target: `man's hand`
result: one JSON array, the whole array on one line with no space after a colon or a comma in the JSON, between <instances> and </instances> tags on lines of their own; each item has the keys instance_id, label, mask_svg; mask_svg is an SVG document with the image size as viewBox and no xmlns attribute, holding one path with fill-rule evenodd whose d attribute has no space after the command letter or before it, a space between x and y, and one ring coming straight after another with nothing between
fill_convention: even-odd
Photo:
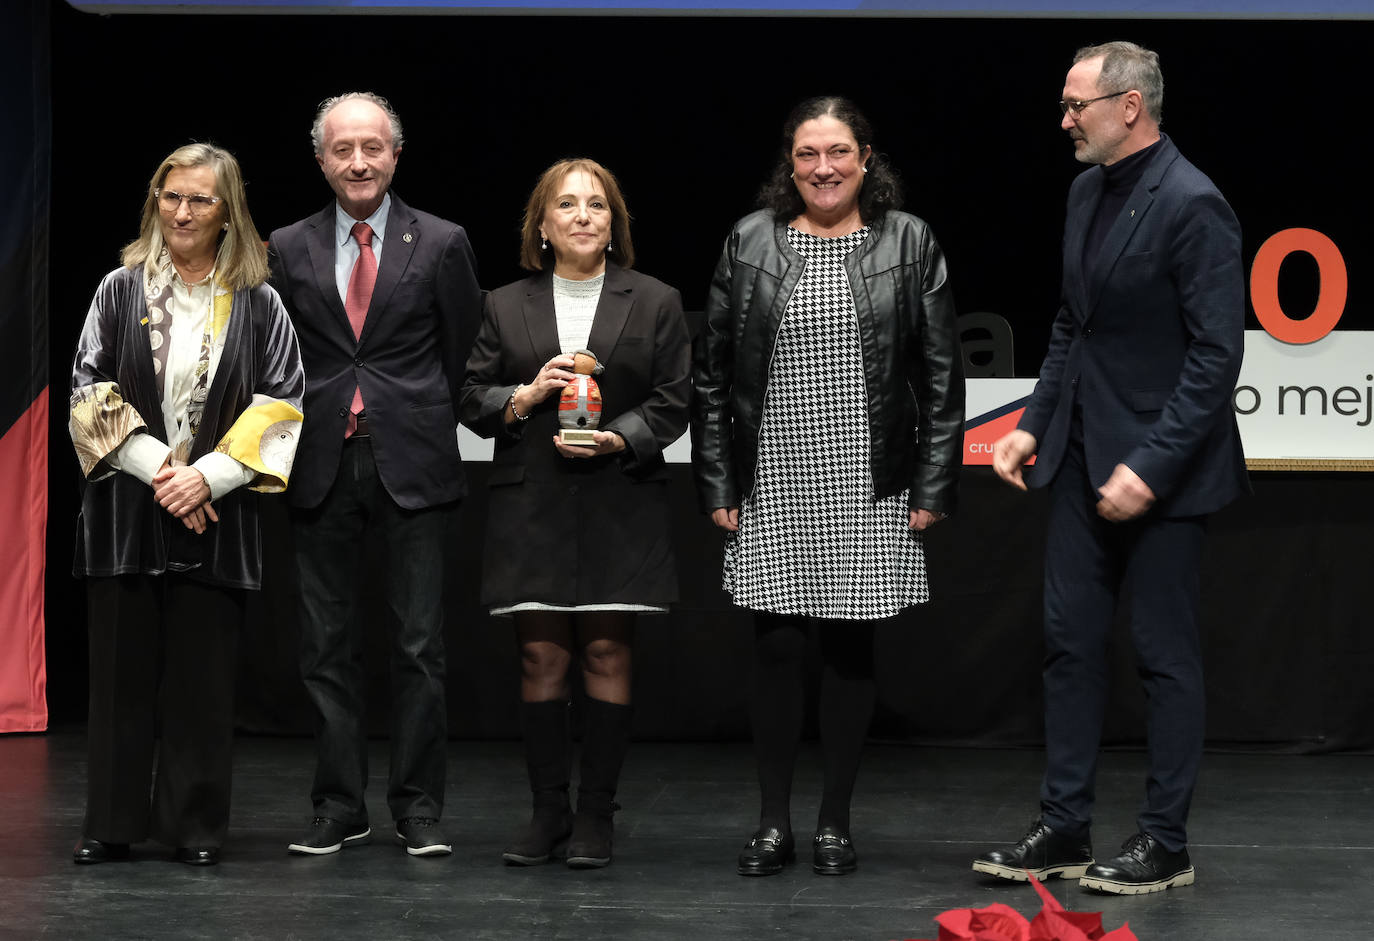
<instances>
[{"instance_id":1,"label":"man's hand","mask_svg":"<svg viewBox=\"0 0 1374 941\"><path fill-rule=\"evenodd\" d=\"M1027 489L1023 476L1023 465L1036 451L1038 443L1035 437L1022 429L1014 429L997 440L993 446L993 467L998 476L1007 483L1023 491Z\"/></svg>"},{"instance_id":2,"label":"man's hand","mask_svg":"<svg viewBox=\"0 0 1374 941\"><path fill-rule=\"evenodd\" d=\"M1107 482L1098 491L1101 498L1096 507L1099 516L1111 522L1123 522L1137 518L1145 513L1156 500L1152 490L1137 474L1124 464L1117 464Z\"/></svg>"}]
</instances>

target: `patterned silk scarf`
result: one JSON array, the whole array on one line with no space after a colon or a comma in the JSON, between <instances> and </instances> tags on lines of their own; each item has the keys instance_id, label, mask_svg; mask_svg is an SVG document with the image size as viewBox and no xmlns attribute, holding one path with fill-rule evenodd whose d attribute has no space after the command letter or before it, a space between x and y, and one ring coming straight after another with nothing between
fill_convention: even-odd
<instances>
[{"instance_id":1,"label":"patterned silk scarf","mask_svg":"<svg viewBox=\"0 0 1374 941\"><path fill-rule=\"evenodd\" d=\"M171 446L173 462L187 463L192 445L199 430L212 376L212 364L217 358L216 353L222 351L224 329L232 309L232 292L214 280L212 310L206 318L198 359L194 367L192 389L186 415L177 417L177 426ZM159 396L165 402L169 391L167 387L167 366L173 317L173 283L177 275L165 249L155 263L145 264L145 296L150 347L152 351Z\"/></svg>"}]
</instances>

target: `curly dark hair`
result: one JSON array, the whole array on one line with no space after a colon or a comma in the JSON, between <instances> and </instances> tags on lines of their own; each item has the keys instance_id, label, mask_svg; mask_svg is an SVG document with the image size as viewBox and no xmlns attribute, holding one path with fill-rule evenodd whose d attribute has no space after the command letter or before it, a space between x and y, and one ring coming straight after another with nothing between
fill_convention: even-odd
<instances>
[{"instance_id":1,"label":"curly dark hair","mask_svg":"<svg viewBox=\"0 0 1374 941\"><path fill-rule=\"evenodd\" d=\"M852 101L839 96L821 96L805 100L794 108L783 125L779 160L770 177L758 194L758 207L771 211L777 218L792 219L805 212L805 204L792 178L793 168L792 150L797 129L807 121L824 116L829 116L842 123L852 132L860 148L872 147L872 130L868 120ZM886 157L873 149L866 165L868 170L859 193L859 212L864 223L872 223L888 210L901 208L903 194L900 180Z\"/></svg>"}]
</instances>

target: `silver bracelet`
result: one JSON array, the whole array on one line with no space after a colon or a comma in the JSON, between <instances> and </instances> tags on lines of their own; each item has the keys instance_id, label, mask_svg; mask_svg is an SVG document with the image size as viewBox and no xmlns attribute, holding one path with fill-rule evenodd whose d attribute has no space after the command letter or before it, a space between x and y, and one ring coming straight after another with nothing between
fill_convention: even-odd
<instances>
[{"instance_id":1,"label":"silver bracelet","mask_svg":"<svg viewBox=\"0 0 1374 941\"><path fill-rule=\"evenodd\" d=\"M516 408L515 401L516 396L521 389L526 385L520 382L515 388L511 394L508 403L512 414L516 420L521 422L528 421L531 415L521 415Z\"/></svg>"}]
</instances>

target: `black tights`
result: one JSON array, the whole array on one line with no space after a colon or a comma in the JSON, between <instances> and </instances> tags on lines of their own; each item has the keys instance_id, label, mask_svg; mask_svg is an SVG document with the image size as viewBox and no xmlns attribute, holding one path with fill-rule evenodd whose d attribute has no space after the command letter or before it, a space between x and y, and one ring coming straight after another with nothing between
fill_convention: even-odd
<instances>
[{"instance_id":1,"label":"black tights","mask_svg":"<svg viewBox=\"0 0 1374 941\"><path fill-rule=\"evenodd\" d=\"M751 716L762 801L760 827L775 827L790 833L790 797L794 766L803 725L805 656L808 630L814 625L818 635L823 668L819 710L819 728L825 765L823 794L817 822L818 826L834 826L849 831L850 805L864 741L875 703L873 656L876 621L832 620L759 613L755 619L756 666Z\"/></svg>"}]
</instances>

